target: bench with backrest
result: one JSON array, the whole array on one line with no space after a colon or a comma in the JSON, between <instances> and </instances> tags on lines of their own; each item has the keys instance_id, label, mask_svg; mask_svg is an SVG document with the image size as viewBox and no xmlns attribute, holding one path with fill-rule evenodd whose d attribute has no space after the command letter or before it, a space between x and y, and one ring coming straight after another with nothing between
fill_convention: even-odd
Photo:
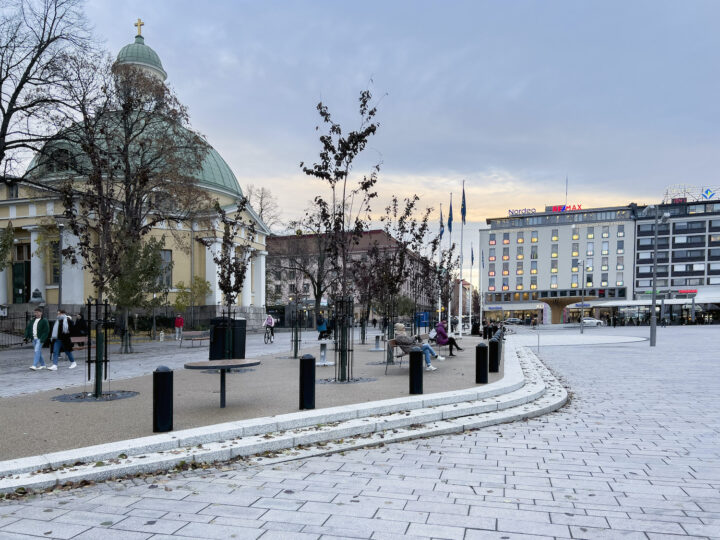
<instances>
[{"instance_id":1,"label":"bench with backrest","mask_svg":"<svg viewBox=\"0 0 720 540\"><path fill-rule=\"evenodd\" d=\"M83 350L87 348L88 340L88 336L74 336L70 338L73 345L73 350Z\"/></svg>"},{"instance_id":2,"label":"bench with backrest","mask_svg":"<svg viewBox=\"0 0 720 540\"><path fill-rule=\"evenodd\" d=\"M185 331L181 334L180 345L181 348L183 341L188 341L192 343L193 348L196 341L200 342L204 340L210 340L210 335L209 331Z\"/></svg>"},{"instance_id":3,"label":"bench with backrest","mask_svg":"<svg viewBox=\"0 0 720 540\"><path fill-rule=\"evenodd\" d=\"M407 353L400 348L397 343L396 339L392 339L388 341L388 346L393 352L393 358L400 360L400 366L402 366L402 359ZM421 334L414 336L414 337L419 347L423 342L428 340L429 337L428 334ZM386 363L386 374L387 372L387 361Z\"/></svg>"}]
</instances>

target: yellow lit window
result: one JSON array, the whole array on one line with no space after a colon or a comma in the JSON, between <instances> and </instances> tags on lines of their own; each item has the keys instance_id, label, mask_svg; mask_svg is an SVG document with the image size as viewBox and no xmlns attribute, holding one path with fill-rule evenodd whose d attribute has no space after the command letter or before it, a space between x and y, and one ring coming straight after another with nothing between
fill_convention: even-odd
<instances>
[{"instance_id":1,"label":"yellow lit window","mask_svg":"<svg viewBox=\"0 0 720 540\"><path fill-rule=\"evenodd\" d=\"M555 289L559 288L558 287L558 285L556 284L552 284L551 283L550 288Z\"/></svg>"},{"instance_id":2,"label":"yellow lit window","mask_svg":"<svg viewBox=\"0 0 720 540\"><path fill-rule=\"evenodd\" d=\"M487 260L491 261L495 261L496 259L496 257L494 256L489 256L489 259Z\"/></svg>"},{"instance_id":3,"label":"yellow lit window","mask_svg":"<svg viewBox=\"0 0 720 540\"><path fill-rule=\"evenodd\" d=\"M578 283L573 282L572 284L571 282L571 288L576 288L578 287Z\"/></svg>"},{"instance_id":4,"label":"yellow lit window","mask_svg":"<svg viewBox=\"0 0 720 540\"><path fill-rule=\"evenodd\" d=\"M516 286L516 290L523 290L523 285L521 284L517 284Z\"/></svg>"},{"instance_id":5,"label":"yellow lit window","mask_svg":"<svg viewBox=\"0 0 720 540\"><path fill-rule=\"evenodd\" d=\"M573 233L572 238L574 240L578 240L579 238L579 234L575 233Z\"/></svg>"},{"instance_id":6,"label":"yellow lit window","mask_svg":"<svg viewBox=\"0 0 720 540\"><path fill-rule=\"evenodd\" d=\"M517 243L521 244L524 243L524 238L518 238L517 241Z\"/></svg>"},{"instance_id":7,"label":"yellow lit window","mask_svg":"<svg viewBox=\"0 0 720 540\"><path fill-rule=\"evenodd\" d=\"M588 239L593 239L594 237L594 233L588 233L587 236Z\"/></svg>"},{"instance_id":8,"label":"yellow lit window","mask_svg":"<svg viewBox=\"0 0 720 540\"><path fill-rule=\"evenodd\" d=\"M503 244L509 244L510 242L510 240L508 239L504 239L503 242Z\"/></svg>"},{"instance_id":9,"label":"yellow lit window","mask_svg":"<svg viewBox=\"0 0 720 540\"><path fill-rule=\"evenodd\" d=\"M490 240L489 243L489 245L496 245L496 241L494 240Z\"/></svg>"},{"instance_id":10,"label":"yellow lit window","mask_svg":"<svg viewBox=\"0 0 720 540\"><path fill-rule=\"evenodd\" d=\"M603 232L602 234L602 238L607 238L609 237L609 233L607 232Z\"/></svg>"},{"instance_id":11,"label":"yellow lit window","mask_svg":"<svg viewBox=\"0 0 720 540\"><path fill-rule=\"evenodd\" d=\"M608 269L608 265L602 265L601 268L602 271L607 271Z\"/></svg>"},{"instance_id":12,"label":"yellow lit window","mask_svg":"<svg viewBox=\"0 0 720 540\"><path fill-rule=\"evenodd\" d=\"M518 260L522 260L524 259L524 255L522 254L518 254L517 257Z\"/></svg>"},{"instance_id":13,"label":"yellow lit window","mask_svg":"<svg viewBox=\"0 0 720 540\"><path fill-rule=\"evenodd\" d=\"M516 271L516 275L522 275L524 274L524 270L520 269L519 269L517 270Z\"/></svg>"},{"instance_id":14,"label":"yellow lit window","mask_svg":"<svg viewBox=\"0 0 720 540\"><path fill-rule=\"evenodd\" d=\"M495 286L489 286L488 289L490 291L495 291Z\"/></svg>"},{"instance_id":15,"label":"yellow lit window","mask_svg":"<svg viewBox=\"0 0 720 540\"><path fill-rule=\"evenodd\" d=\"M503 285L502 288L503 291L505 291L509 290L509 286L505 285Z\"/></svg>"},{"instance_id":16,"label":"yellow lit window","mask_svg":"<svg viewBox=\"0 0 720 540\"><path fill-rule=\"evenodd\" d=\"M604 255L608 255L609 253L609 251L607 250L601 250L601 254Z\"/></svg>"},{"instance_id":17,"label":"yellow lit window","mask_svg":"<svg viewBox=\"0 0 720 540\"><path fill-rule=\"evenodd\" d=\"M556 268L552 268L551 271L551 273L557 273L558 271L558 269Z\"/></svg>"},{"instance_id":18,"label":"yellow lit window","mask_svg":"<svg viewBox=\"0 0 720 540\"><path fill-rule=\"evenodd\" d=\"M579 252L577 251L572 251L572 256L575 257L579 256Z\"/></svg>"},{"instance_id":19,"label":"yellow lit window","mask_svg":"<svg viewBox=\"0 0 720 540\"><path fill-rule=\"evenodd\" d=\"M495 271L489 271L488 274L490 276L495 276Z\"/></svg>"},{"instance_id":20,"label":"yellow lit window","mask_svg":"<svg viewBox=\"0 0 720 540\"><path fill-rule=\"evenodd\" d=\"M537 269L531 269L530 273L533 274L537 274L538 270L537 272Z\"/></svg>"},{"instance_id":21,"label":"yellow lit window","mask_svg":"<svg viewBox=\"0 0 720 540\"><path fill-rule=\"evenodd\" d=\"M532 284L531 283L530 288L534 290L537 289L537 284Z\"/></svg>"},{"instance_id":22,"label":"yellow lit window","mask_svg":"<svg viewBox=\"0 0 720 540\"><path fill-rule=\"evenodd\" d=\"M608 282L606 281L602 281L601 284L601 286L606 287L608 284Z\"/></svg>"},{"instance_id":23,"label":"yellow lit window","mask_svg":"<svg viewBox=\"0 0 720 540\"><path fill-rule=\"evenodd\" d=\"M507 276L505 275L509 275L509 270L503 270L502 273L502 275Z\"/></svg>"},{"instance_id":24,"label":"yellow lit window","mask_svg":"<svg viewBox=\"0 0 720 540\"><path fill-rule=\"evenodd\" d=\"M532 243L536 243L538 242L538 238L536 237L532 237L531 240Z\"/></svg>"},{"instance_id":25,"label":"yellow lit window","mask_svg":"<svg viewBox=\"0 0 720 540\"><path fill-rule=\"evenodd\" d=\"M558 257L558 253L557 252L553 252L552 254L551 252L551 258L556 258Z\"/></svg>"},{"instance_id":26,"label":"yellow lit window","mask_svg":"<svg viewBox=\"0 0 720 540\"><path fill-rule=\"evenodd\" d=\"M503 255L502 260L509 260L509 255Z\"/></svg>"},{"instance_id":27,"label":"yellow lit window","mask_svg":"<svg viewBox=\"0 0 720 540\"><path fill-rule=\"evenodd\" d=\"M558 241L559 239L559 237L557 236L553 236L551 237L552 241Z\"/></svg>"},{"instance_id":28,"label":"yellow lit window","mask_svg":"<svg viewBox=\"0 0 720 540\"><path fill-rule=\"evenodd\" d=\"M586 287L592 287L592 283L593 282L589 281L586 283Z\"/></svg>"},{"instance_id":29,"label":"yellow lit window","mask_svg":"<svg viewBox=\"0 0 720 540\"><path fill-rule=\"evenodd\" d=\"M577 266L573 266L575 267L572 267L572 272L578 272L579 268Z\"/></svg>"}]
</instances>

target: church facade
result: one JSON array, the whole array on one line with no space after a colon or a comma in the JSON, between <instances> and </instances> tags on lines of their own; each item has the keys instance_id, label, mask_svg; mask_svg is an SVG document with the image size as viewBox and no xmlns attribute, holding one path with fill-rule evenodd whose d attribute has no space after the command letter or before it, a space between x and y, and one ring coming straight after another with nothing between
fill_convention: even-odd
<instances>
[{"instance_id":1,"label":"church facade","mask_svg":"<svg viewBox=\"0 0 720 540\"><path fill-rule=\"evenodd\" d=\"M50 310L58 306L74 310L96 295L89 272L83 269L81 259L77 265L59 256L62 249L76 244L78 240L62 223L63 206L57 191L21 184L0 187L0 228L12 227L14 237L11 262L0 274L0 305L15 306L18 310L27 309L27 304L43 304ZM220 242L208 248L195 240L200 235L207 237L206 226L195 222L182 222L173 226L172 234L160 227L153 229L149 236L165 237L165 248L162 253L165 270L162 279L170 291L168 302L172 304L180 281L188 287L195 278L208 280L211 291L205 300L205 306L216 306L211 312L219 312L224 302L218 283L218 269L212 257ZM245 217L255 222L256 234L250 242L251 255L244 283L236 304L238 314L246 318L250 328L261 324L265 311L265 276L266 240L270 232L254 210L248 206ZM230 214L237 210L237 201L243 197L243 192L233 172L217 151L210 146L197 176L198 186ZM124 47L117 56L115 65L130 65L140 68L164 81L167 76L158 55L146 44L140 30L142 23L138 20L138 33L134 42ZM35 178L50 187L63 176L56 166L43 169L39 166ZM241 230L239 242L249 242Z\"/></svg>"}]
</instances>

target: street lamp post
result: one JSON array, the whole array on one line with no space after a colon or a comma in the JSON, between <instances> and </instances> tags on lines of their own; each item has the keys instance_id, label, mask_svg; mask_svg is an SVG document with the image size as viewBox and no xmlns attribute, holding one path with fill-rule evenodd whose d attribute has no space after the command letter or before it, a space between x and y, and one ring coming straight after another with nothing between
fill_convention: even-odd
<instances>
[{"instance_id":1,"label":"street lamp post","mask_svg":"<svg viewBox=\"0 0 720 540\"><path fill-rule=\"evenodd\" d=\"M645 217L648 211L653 208L654 214L654 231L652 285L652 291L650 329L650 347L656 346L656 341L657 319L656 315L657 301L657 270L658 248L658 234L659 224L667 222L669 214L665 213L660 220L659 209L656 205L650 205L640 214Z\"/></svg>"},{"instance_id":2,"label":"street lamp post","mask_svg":"<svg viewBox=\"0 0 720 540\"><path fill-rule=\"evenodd\" d=\"M583 316L584 314L584 299L585 277L585 265L584 260L579 260L582 268L581 280L582 278L581 285L581 301L580 308L581 306L580 325L580 333L583 334L584 332Z\"/></svg>"}]
</instances>

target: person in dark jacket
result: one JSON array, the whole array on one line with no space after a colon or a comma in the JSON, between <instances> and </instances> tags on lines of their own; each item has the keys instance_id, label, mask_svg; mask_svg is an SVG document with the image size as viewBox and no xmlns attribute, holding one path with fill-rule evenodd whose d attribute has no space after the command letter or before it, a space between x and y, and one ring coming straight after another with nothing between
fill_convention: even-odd
<instances>
[{"instance_id":1,"label":"person in dark jacket","mask_svg":"<svg viewBox=\"0 0 720 540\"><path fill-rule=\"evenodd\" d=\"M72 337L84 337L88 335L88 327L87 323L83 317L81 313L78 313L70 329Z\"/></svg>"},{"instance_id":2,"label":"person in dark jacket","mask_svg":"<svg viewBox=\"0 0 720 540\"><path fill-rule=\"evenodd\" d=\"M457 344L457 342L454 337L449 337L447 334L447 328L446 330L447 321L442 321L437 324L436 329L437 334L436 337L436 341L438 345L449 345L449 357L455 356L453 353L453 347L458 348L456 349L460 351L464 350Z\"/></svg>"},{"instance_id":3,"label":"person in dark jacket","mask_svg":"<svg viewBox=\"0 0 720 540\"><path fill-rule=\"evenodd\" d=\"M72 353L73 345L71 338L71 334L72 320L64 310L58 310L58 315L53 327L51 337L51 345L53 365L46 368L53 371L57 370L58 359L61 351L65 352L67 358L70 362L70 369L76 368L77 366Z\"/></svg>"},{"instance_id":4,"label":"person in dark jacket","mask_svg":"<svg viewBox=\"0 0 720 540\"><path fill-rule=\"evenodd\" d=\"M43 309L38 307L34 311L34 319L29 322L25 331L25 342L32 342L34 350L34 356L33 365L29 367L32 370L40 370L46 367L42 354L42 349L43 345L49 336L49 323L43 316Z\"/></svg>"},{"instance_id":5,"label":"person in dark jacket","mask_svg":"<svg viewBox=\"0 0 720 540\"><path fill-rule=\"evenodd\" d=\"M417 342L415 338L407 335L403 323L396 323L394 327L395 331L395 336L394 338L397 345L403 352L409 354L414 347L420 347L423 353L426 364L426 371L434 371L438 369L431 364L431 357L441 361L445 358L436 353L429 344Z\"/></svg>"}]
</instances>

